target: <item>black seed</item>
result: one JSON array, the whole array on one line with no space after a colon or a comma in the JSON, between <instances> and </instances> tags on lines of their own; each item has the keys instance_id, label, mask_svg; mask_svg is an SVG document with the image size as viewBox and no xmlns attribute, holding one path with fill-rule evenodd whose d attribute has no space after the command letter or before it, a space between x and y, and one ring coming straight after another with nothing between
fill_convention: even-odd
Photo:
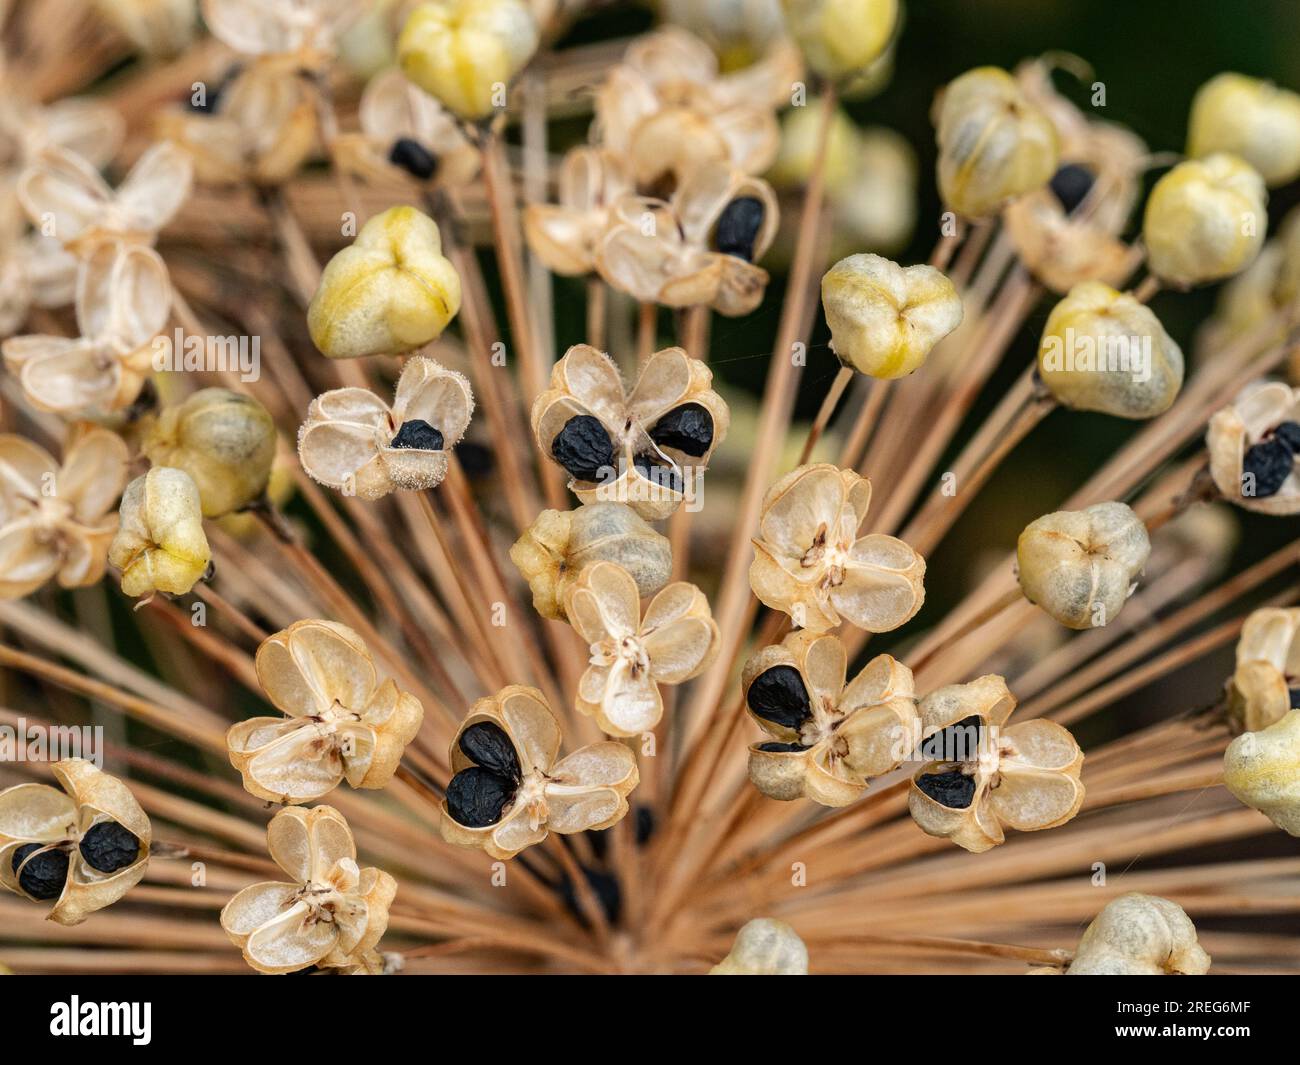
<instances>
[{"instance_id":1,"label":"black seed","mask_svg":"<svg viewBox=\"0 0 1300 1065\"><path fill-rule=\"evenodd\" d=\"M1292 422L1284 422L1278 426L1274 432L1274 438L1282 443L1295 455L1300 455L1300 423Z\"/></svg>"},{"instance_id":2,"label":"black seed","mask_svg":"<svg viewBox=\"0 0 1300 1065\"><path fill-rule=\"evenodd\" d=\"M608 922L612 925L617 924L621 909L621 891L616 878L604 872L584 867L580 867L600 906ZM571 879L565 875L560 884L560 890L566 906L584 926L588 924L588 918L579 901Z\"/></svg>"},{"instance_id":3,"label":"black seed","mask_svg":"<svg viewBox=\"0 0 1300 1065\"><path fill-rule=\"evenodd\" d=\"M516 791L515 781L478 766L473 766L454 775L448 785L446 796L450 816L459 823L470 828L485 827L499 822L503 810Z\"/></svg>"},{"instance_id":4,"label":"black seed","mask_svg":"<svg viewBox=\"0 0 1300 1065\"><path fill-rule=\"evenodd\" d=\"M1300 709L1300 688L1293 687L1289 689L1289 703L1291 709Z\"/></svg>"},{"instance_id":5,"label":"black seed","mask_svg":"<svg viewBox=\"0 0 1300 1065\"><path fill-rule=\"evenodd\" d=\"M944 806L951 809L965 809L969 807L974 797L976 786L974 777L966 774L957 768L940 773L924 774L917 778L916 783L923 792Z\"/></svg>"},{"instance_id":6,"label":"black seed","mask_svg":"<svg viewBox=\"0 0 1300 1065\"><path fill-rule=\"evenodd\" d=\"M978 756L978 744L983 738L982 733L983 719L976 715L972 715L939 731L923 742L920 753L922 758L932 761L952 761L971 760Z\"/></svg>"},{"instance_id":7,"label":"black seed","mask_svg":"<svg viewBox=\"0 0 1300 1065\"><path fill-rule=\"evenodd\" d=\"M601 469L612 469L614 465L613 447L608 432L598 418L591 415L578 415L568 420L552 441L551 450L555 459L575 480L591 482L601 480Z\"/></svg>"},{"instance_id":8,"label":"black seed","mask_svg":"<svg viewBox=\"0 0 1300 1065\"><path fill-rule=\"evenodd\" d=\"M688 403L669 411L659 419L649 431L650 438L660 447L673 448L693 457L702 457L713 443L714 425L711 414L700 404Z\"/></svg>"},{"instance_id":9,"label":"black seed","mask_svg":"<svg viewBox=\"0 0 1300 1065\"><path fill-rule=\"evenodd\" d=\"M806 746L796 743L766 742L758 746L758 750L766 752L795 752L807 750Z\"/></svg>"},{"instance_id":10,"label":"black seed","mask_svg":"<svg viewBox=\"0 0 1300 1065\"><path fill-rule=\"evenodd\" d=\"M464 730L459 740L460 750L476 764L498 775L517 781L522 777L517 753L506 732L493 722L479 722Z\"/></svg>"},{"instance_id":11,"label":"black seed","mask_svg":"<svg viewBox=\"0 0 1300 1065\"><path fill-rule=\"evenodd\" d=\"M56 898L62 893L67 879L69 860L67 852L63 850L47 850L37 854L43 845L36 843L28 843L16 849L12 857L12 869L18 876L19 885L30 896L39 900L48 900ZM35 855L24 866L24 860L35 853Z\"/></svg>"},{"instance_id":12,"label":"black seed","mask_svg":"<svg viewBox=\"0 0 1300 1065\"><path fill-rule=\"evenodd\" d=\"M642 454L634 457L633 464L641 476L661 487L672 491L679 492L683 491L683 483L679 474L673 467L659 463L656 457Z\"/></svg>"},{"instance_id":13,"label":"black seed","mask_svg":"<svg viewBox=\"0 0 1300 1065\"><path fill-rule=\"evenodd\" d=\"M715 246L717 251L749 261L753 260L755 240L763 223L765 211L761 201L753 197L738 197L730 202L720 215L715 231Z\"/></svg>"},{"instance_id":14,"label":"black seed","mask_svg":"<svg viewBox=\"0 0 1300 1065\"><path fill-rule=\"evenodd\" d=\"M409 138L399 138L393 145L389 154L389 161L421 180L428 180L434 176L438 167L438 158L417 141Z\"/></svg>"},{"instance_id":15,"label":"black seed","mask_svg":"<svg viewBox=\"0 0 1300 1065\"><path fill-rule=\"evenodd\" d=\"M444 438L441 432L424 420L413 419L403 423L389 445L394 448L439 451L444 448Z\"/></svg>"},{"instance_id":16,"label":"black seed","mask_svg":"<svg viewBox=\"0 0 1300 1065\"><path fill-rule=\"evenodd\" d=\"M128 866L137 859L140 849L140 840L117 821L104 821L93 826L81 840L79 848L83 858L91 867L101 872L112 873Z\"/></svg>"},{"instance_id":17,"label":"black seed","mask_svg":"<svg viewBox=\"0 0 1300 1065\"><path fill-rule=\"evenodd\" d=\"M751 711L757 716L788 728L796 729L812 715L807 692L799 671L792 666L776 666L761 673L750 685L747 696L747 702Z\"/></svg>"},{"instance_id":18,"label":"black seed","mask_svg":"<svg viewBox=\"0 0 1300 1065\"><path fill-rule=\"evenodd\" d=\"M1090 191L1094 182L1094 175L1085 167L1076 163L1068 163L1059 168L1050 181L1050 187L1066 213L1072 213L1083 201Z\"/></svg>"},{"instance_id":19,"label":"black seed","mask_svg":"<svg viewBox=\"0 0 1300 1065\"><path fill-rule=\"evenodd\" d=\"M1243 462L1243 475L1253 475L1253 491L1245 490L1242 494L1256 498L1266 498L1276 494L1294 468L1295 458L1287 444L1276 438L1257 443L1246 450ZM1243 482L1243 489L1248 489L1248 485Z\"/></svg>"}]
</instances>

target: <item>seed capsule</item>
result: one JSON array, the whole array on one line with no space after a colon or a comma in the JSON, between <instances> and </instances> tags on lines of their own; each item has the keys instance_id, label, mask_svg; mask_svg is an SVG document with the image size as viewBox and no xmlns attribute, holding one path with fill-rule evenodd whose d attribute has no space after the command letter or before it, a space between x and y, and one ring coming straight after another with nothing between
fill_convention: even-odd
<instances>
[{"instance_id":1,"label":"seed capsule","mask_svg":"<svg viewBox=\"0 0 1300 1065\"><path fill-rule=\"evenodd\" d=\"M125 827L112 820L94 824L80 841L79 850L84 860L94 869L107 873L113 873L132 864L138 857L140 849L140 840Z\"/></svg>"},{"instance_id":2,"label":"seed capsule","mask_svg":"<svg viewBox=\"0 0 1300 1065\"><path fill-rule=\"evenodd\" d=\"M1300 421L1300 392L1279 381L1258 380L1244 387L1231 404L1216 412L1210 419L1206 440L1214 485L1224 498L1246 509L1276 516L1300 513L1300 476L1297 472L1294 443L1300 434L1294 426Z\"/></svg>"},{"instance_id":3,"label":"seed capsule","mask_svg":"<svg viewBox=\"0 0 1300 1065\"><path fill-rule=\"evenodd\" d=\"M470 828L482 828L498 823L506 806L510 803L517 789L516 781L483 767L472 766L456 774L449 783L446 795L447 812L460 824Z\"/></svg>"},{"instance_id":4,"label":"seed capsule","mask_svg":"<svg viewBox=\"0 0 1300 1065\"><path fill-rule=\"evenodd\" d=\"M1061 404L1076 410L1098 411L1120 417L1143 420L1167 411L1177 397L1184 377L1184 355L1149 307L1099 281L1078 283L1052 310L1041 336L1038 353L1038 372L1044 384Z\"/></svg>"},{"instance_id":5,"label":"seed capsule","mask_svg":"<svg viewBox=\"0 0 1300 1065\"><path fill-rule=\"evenodd\" d=\"M1046 185L1057 169L1058 143L1056 128L1049 117L1026 97L1014 77L997 67L979 67L960 76L945 88L934 106L938 146L938 182L944 202L957 213L977 220L995 213L1006 202Z\"/></svg>"},{"instance_id":6,"label":"seed capsule","mask_svg":"<svg viewBox=\"0 0 1300 1065\"><path fill-rule=\"evenodd\" d=\"M109 548L108 560L122 571L121 586L124 594L139 597L161 592L176 595L188 593L206 571L211 559L211 552L203 529L200 496L193 479L180 469L156 466L126 486L120 505L120 526Z\"/></svg>"},{"instance_id":7,"label":"seed capsule","mask_svg":"<svg viewBox=\"0 0 1300 1065\"><path fill-rule=\"evenodd\" d=\"M520 0L434 0L418 5L408 18L397 42L397 60L405 76L462 119L473 121L485 118L505 102L500 92L530 60L538 44L538 26L528 5Z\"/></svg>"},{"instance_id":8,"label":"seed capsule","mask_svg":"<svg viewBox=\"0 0 1300 1065\"><path fill-rule=\"evenodd\" d=\"M1230 276L1247 267L1260 251L1267 229L1267 195L1262 177L1247 163L1235 155L1220 153L1202 159L1185 161L1172 169L1157 182L1147 201L1142 231L1152 272L1164 281L1184 288Z\"/></svg>"},{"instance_id":9,"label":"seed capsule","mask_svg":"<svg viewBox=\"0 0 1300 1065\"><path fill-rule=\"evenodd\" d=\"M1224 783L1230 792L1243 803L1265 814L1281 829L1293 836L1300 836L1300 712L1289 710L1274 723L1259 731L1245 733L1232 741L1224 755Z\"/></svg>"},{"instance_id":10,"label":"seed capsule","mask_svg":"<svg viewBox=\"0 0 1300 1065\"><path fill-rule=\"evenodd\" d=\"M899 16L899 0L783 0L788 29L801 49L810 68L823 78L838 80L862 73L883 54L893 37Z\"/></svg>"},{"instance_id":11,"label":"seed capsule","mask_svg":"<svg viewBox=\"0 0 1300 1065\"><path fill-rule=\"evenodd\" d=\"M203 515L213 519L240 509L264 494L269 481L276 450L275 424L266 409L254 399L218 387L198 391L178 405L166 408L147 432L142 446L152 465L180 469L191 477L199 491Z\"/></svg>"},{"instance_id":12,"label":"seed capsule","mask_svg":"<svg viewBox=\"0 0 1300 1065\"><path fill-rule=\"evenodd\" d=\"M842 363L874 378L891 379L910 374L922 364L936 343L959 326L963 316L962 300L951 281L938 270L925 264L905 268L876 254L856 254L839 261L823 277L821 287L823 305L832 337L832 347Z\"/></svg>"},{"instance_id":13,"label":"seed capsule","mask_svg":"<svg viewBox=\"0 0 1300 1065\"><path fill-rule=\"evenodd\" d=\"M767 917L748 921L738 932L731 953L710 971L710 975L808 975L808 950L791 925Z\"/></svg>"},{"instance_id":14,"label":"seed capsule","mask_svg":"<svg viewBox=\"0 0 1300 1065\"><path fill-rule=\"evenodd\" d=\"M1300 95L1266 81L1233 73L1224 73L1213 78L1201 87L1194 98L1189 119L1188 155L1197 158L1221 152L1239 156L1256 169L1270 187L1286 185L1300 175Z\"/></svg>"},{"instance_id":15,"label":"seed capsule","mask_svg":"<svg viewBox=\"0 0 1300 1065\"><path fill-rule=\"evenodd\" d=\"M349 358L376 354L403 355L437 338L460 308L461 286L456 271L442 253L440 234L436 222L413 207L397 206L378 214L365 223L352 245L336 253L325 268L307 314L309 331L317 348L330 358Z\"/></svg>"},{"instance_id":16,"label":"seed capsule","mask_svg":"<svg viewBox=\"0 0 1300 1065\"><path fill-rule=\"evenodd\" d=\"M21 888L34 899L45 901L56 898L63 892L69 868L69 857L65 850L57 848L44 848L38 843L29 843L18 848L14 851L11 865Z\"/></svg>"},{"instance_id":17,"label":"seed capsule","mask_svg":"<svg viewBox=\"0 0 1300 1065\"><path fill-rule=\"evenodd\" d=\"M1076 512L1061 511L1048 514L1029 524L1021 534L1017 548L1017 574L1024 596L1062 624L1077 630L1104 626L1114 619L1131 593L1150 553L1150 541L1145 525L1127 504L1106 501Z\"/></svg>"},{"instance_id":18,"label":"seed capsule","mask_svg":"<svg viewBox=\"0 0 1300 1065\"><path fill-rule=\"evenodd\" d=\"M1109 902L1089 925L1079 943L1066 975L1204 975L1209 968L1211 959L1197 941L1196 929L1182 908L1167 899L1130 892Z\"/></svg>"}]
</instances>

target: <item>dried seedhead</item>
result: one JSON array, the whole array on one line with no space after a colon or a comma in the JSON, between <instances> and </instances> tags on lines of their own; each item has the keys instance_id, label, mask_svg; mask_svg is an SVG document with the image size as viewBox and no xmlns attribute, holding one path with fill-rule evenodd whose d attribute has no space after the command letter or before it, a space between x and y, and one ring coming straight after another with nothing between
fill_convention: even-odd
<instances>
[{"instance_id":1,"label":"dried seedhead","mask_svg":"<svg viewBox=\"0 0 1300 1065\"><path fill-rule=\"evenodd\" d=\"M149 597L158 592L176 595L188 593L205 574L211 561L211 551L203 529L200 495L193 479L182 470L159 466L130 482L123 493L119 510L119 527L109 547L108 561L122 572L121 587L124 594L135 597Z\"/></svg>"},{"instance_id":2,"label":"dried seedhead","mask_svg":"<svg viewBox=\"0 0 1300 1065\"><path fill-rule=\"evenodd\" d=\"M523 217L524 233L530 248L551 271L566 276L578 276L591 273L596 267L596 249L611 221L614 206L632 191L631 180L621 156L603 148L578 145L566 154L557 178L558 200L556 204L533 203L526 206Z\"/></svg>"},{"instance_id":3,"label":"dried seedhead","mask_svg":"<svg viewBox=\"0 0 1300 1065\"><path fill-rule=\"evenodd\" d=\"M1128 893L1110 901L1086 929L1066 975L1203 975L1208 971L1211 959L1198 943L1194 925L1180 906L1164 898L1136 893Z\"/></svg>"},{"instance_id":4,"label":"dried seedhead","mask_svg":"<svg viewBox=\"0 0 1300 1065\"><path fill-rule=\"evenodd\" d=\"M1278 381L1259 380L1244 387L1231 404L1216 412L1210 419L1206 438L1211 476L1222 497L1245 509L1274 516L1287 516L1300 512L1300 478L1296 471L1296 459L1300 449L1300 391Z\"/></svg>"},{"instance_id":5,"label":"dried seedhead","mask_svg":"<svg viewBox=\"0 0 1300 1065\"><path fill-rule=\"evenodd\" d=\"M1257 732L1275 723L1300 703L1300 608L1269 608L1255 610L1246 618L1235 649L1235 670L1227 685L1228 716L1238 731Z\"/></svg>"},{"instance_id":6,"label":"dried seedhead","mask_svg":"<svg viewBox=\"0 0 1300 1065\"><path fill-rule=\"evenodd\" d=\"M1202 85L1193 100L1190 113L1187 154L1195 159L1219 153L1235 154L1254 167L1270 187L1286 185L1300 175L1300 95L1267 81L1234 73L1222 73Z\"/></svg>"}]
</instances>

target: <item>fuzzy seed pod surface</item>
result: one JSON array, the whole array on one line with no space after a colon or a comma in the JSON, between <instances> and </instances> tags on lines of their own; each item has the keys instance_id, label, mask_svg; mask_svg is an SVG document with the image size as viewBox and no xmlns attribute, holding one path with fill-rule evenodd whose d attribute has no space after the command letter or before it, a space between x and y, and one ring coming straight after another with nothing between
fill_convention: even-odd
<instances>
[{"instance_id":1,"label":"fuzzy seed pod surface","mask_svg":"<svg viewBox=\"0 0 1300 1065\"><path fill-rule=\"evenodd\" d=\"M1086 929L1066 975L1204 975L1209 968L1211 959L1198 942L1194 924L1180 906L1164 898L1131 892L1109 902Z\"/></svg>"},{"instance_id":2,"label":"fuzzy seed pod surface","mask_svg":"<svg viewBox=\"0 0 1300 1065\"><path fill-rule=\"evenodd\" d=\"M759 918L747 922L738 932L731 951L721 962L710 970L710 975L808 975L808 951L802 940L791 926L784 922L769 918Z\"/></svg>"},{"instance_id":3,"label":"fuzzy seed pod surface","mask_svg":"<svg viewBox=\"0 0 1300 1065\"><path fill-rule=\"evenodd\" d=\"M1224 755L1224 782L1229 791L1243 803L1265 814L1282 830L1293 836L1300 836L1300 711L1289 710L1278 720L1260 731L1243 733L1231 742Z\"/></svg>"},{"instance_id":4,"label":"fuzzy seed pod surface","mask_svg":"<svg viewBox=\"0 0 1300 1065\"><path fill-rule=\"evenodd\" d=\"M1189 120L1188 155L1196 159L1224 151L1239 156L1256 169L1270 187L1285 185L1300 175L1300 95L1264 80L1233 73L1223 73L1206 82L1198 91L1193 101Z\"/></svg>"},{"instance_id":5,"label":"fuzzy seed pod surface","mask_svg":"<svg viewBox=\"0 0 1300 1065\"><path fill-rule=\"evenodd\" d=\"M126 486L120 505L120 527L109 548L108 560L122 571L121 586L124 594L139 597L159 592L175 595L188 593L205 572L211 560L211 551L203 529L200 495L193 479L182 470L158 466Z\"/></svg>"},{"instance_id":6,"label":"fuzzy seed pod surface","mask_svg":"<svg viewBox=\"0 0 1300 1065\"><path fill-rule=\"evenodd\" d=\"M1235 649L1235 670L1228 684L1228 716L1234 727L1242 731L1258 732L1278 722L1293 709L1296 701L1300 699L1300 629L1300 608L1269 608L1253 611L1245 621Z\"/></svg>"}]
</instances>

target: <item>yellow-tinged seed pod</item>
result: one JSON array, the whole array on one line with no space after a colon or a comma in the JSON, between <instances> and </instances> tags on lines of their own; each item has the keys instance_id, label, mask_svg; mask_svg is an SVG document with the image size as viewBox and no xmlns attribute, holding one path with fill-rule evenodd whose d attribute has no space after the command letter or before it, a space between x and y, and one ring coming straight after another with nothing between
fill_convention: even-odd
<instances>
[{"instance_id":1,"label":"yellow-tinged seed pod","mask_svg":"<svg viewBox=\"0 0 1300 1065\"><path fill-rule=\"evenodd\" d=\"M842 363L875 378L892 379L911 373L920 366L936 343L959 326L963 316L962 301L954 285L942 272L926 264L904 268L884 257L866 253L849 256L836 264L823 276L821 288L824 310L831 332L833 349Z\"/></svg>"},{"instance_id":2,"label":"yellow-tinged seed pod","mask_svg":"<svg viewBox=\"0 0 1300 1065\"><path fill-rule=\"evenodd\" d=\"M1185 161L1169 171L1155 184L1146 206L1143 229L1151 271L1166 282L1185 287L1230 276L1249 265L1262 246L1267 228L1266 189L1260 174L1240 157L1220 152L1202 159Z\"/></svg>"},{"instance_id":3,"label":"yellow-tinged seed pod","mask_svg":"<svg viewBox=\"0 0 1300 1065\"><path fill-rule=\"evenodd\" d=\"M710 975L808 975L808 951L802 940L791 926L784 922L769 918L759 918L747 922L738 932L731 952L717 965L710 970Z\"/></svg>"},{"instance_id":4,"label":"yellow-tinged seed pod","mask_svg":"<svg viewBox=\"0 0 1300 1065\"><path fill-rule=\"evenodd\" d=\"M893 37L899 17L899 0L783 0L789 31L802 50L810 68L821 77L836 80L860 74L882 55Z\"/></svg>"},{"instance_id":5,"label":"yellow-tinged seed pod","mask_svg":"<svg viewBox=\"0 0 1300 1065\"><path fill-rule=\"evenodd\" d=\"M1189 122L1188 155L1197 158L1221 152L1236 154L1254 167L1270 187L1285 185L1300 175L1300 95L1264 80L1233 73L1224 73L1213 78L1199 89L1193 101Z\"/></svg>"},{"instance_id":6,"label":"yellow-tinged seed pod","mask_svg":"<svg viewBox=\"0 0 1300 1065\"><path fill-rule=\"evenodd\" d=\"M938 147L938 183L943 200L953 211L970 218L985 218L1010 200L1046 185L1057 169L1059 149L1056 127L1047 114L1029 100L1014 77L1000 68L989 66L972 69L951 82L937 98L934 114Z\"/></svg>"},{"instance_id":7,"label":"yellow-tinged seed pod","mask_svg":"<svg viewBox=\"0 0 1300 1065\"><path fill-rule=\"evenodd\" d=\"M199 492L191 476L179 469L157 466L127 485L120 504L120 527L109 548L109 561L122 571L121 587L125 595L139 597L161 592L178 595L187 593L204 574L211 560L211 552L203 529Z\"/></svg>"},{"instance_id":8,"label":"yellow-tinged seed pod","mask_svg":"<svg viewBox=\"0 0 1300 1065\"><path fill-rule=\"evenodd\" d=\"M1210 967L1211 958L1199 944L1195 927L1183 909L1172 901L1156 896L1128 893L1110 901L1089 925L1079 943L1066 975L1204 975Z\"/></svg>"},{"instance_id":9,"label":"yellow-tinged seed pod","mask_svg":"<svg viewBox=\"0 0 1300 1065\"><path fill-rule=\"evenodd\" d=\"M308 327L315 346L330 358L348 358L378 354L404 354L437 338L460 308L461 288L458 274L442 253L438 224L412 206L397 206L376 215L365 224L352 245L338 252L327 264L307 312Z\"/></svg>"},{"instance_id":10,"label":"yellow-tinged seed pod","mask_svg":"<svg viewBox=\"0 0 1300 1065\"><path fill-rule=\"evenodd\" d=\"M1169 408L1179 392L1185 371L1182 352L1147 305L1100 282L1090 281L1075 285L1050 313L1038 349L1038 369L1043 382L1059 402L1072 409L1102 412L1125 418L1140 419L1154 417Z\"/></svg>"},{"instance_id":11,"label":"yellow-tinged seed pod","mask_svg":"<svg viewBox=\"0 0 1300 1065\"><path fill-rule=\"evenodd\" d=\"M1224 782L1229 791L1242 802L1265 814L1280 828L1293 836L1300 836L1300 711L1291 710L1269 727L1257 732L1247 732L1233 740L1226 750L1224 760Z\"/></svg>"},{"instance_id":12,"label":"yellow-tinged seed pod","mask_svg":"<svg viewBox=\"0 0 1300 1065\"><path fill-rule=\"evenodd\" d=\"M465 120L482 120L504 104L504 88L527 63L538 45L538 28L530 7L521 0L432 0L418 5L408 18L397 43L398 63L408 79L436 98L453 113Z\"/></svg>"},{"instance_id":13,"label":"yellow-tinged seed pod","mask_svg":"<svg viewBox=\"0 0 1300 1065\"><path fill-rule=\"evenodd\" d=\"M198 486L204 517L216 518L245 507L266 491L276 451L275 425L268 411L255 399L222 388L208 388L193 394L180 404L166 408L145 434L143 449L152 464L184 470Z\"/></svg>"},{"instance_id":14,"label":"yellow-tinged seed pod","mask_svg":"<svg viewBox=\"0 0 1300 1065\"><path fill-rule=\"evenodd\" d=\"M810 101L808 106L791 108L782 119L780 146L777 158L766 177L773 185L783 188L798 188L805 184L811 175L816 155L823 109L816 101ZM846 188L856 177L860 169L859 156L861 148L859 129L842 108L837 107L833 113L828 134L824 162L824 179L827 190L832 195Z\"/></svg>"}]
</instances>

